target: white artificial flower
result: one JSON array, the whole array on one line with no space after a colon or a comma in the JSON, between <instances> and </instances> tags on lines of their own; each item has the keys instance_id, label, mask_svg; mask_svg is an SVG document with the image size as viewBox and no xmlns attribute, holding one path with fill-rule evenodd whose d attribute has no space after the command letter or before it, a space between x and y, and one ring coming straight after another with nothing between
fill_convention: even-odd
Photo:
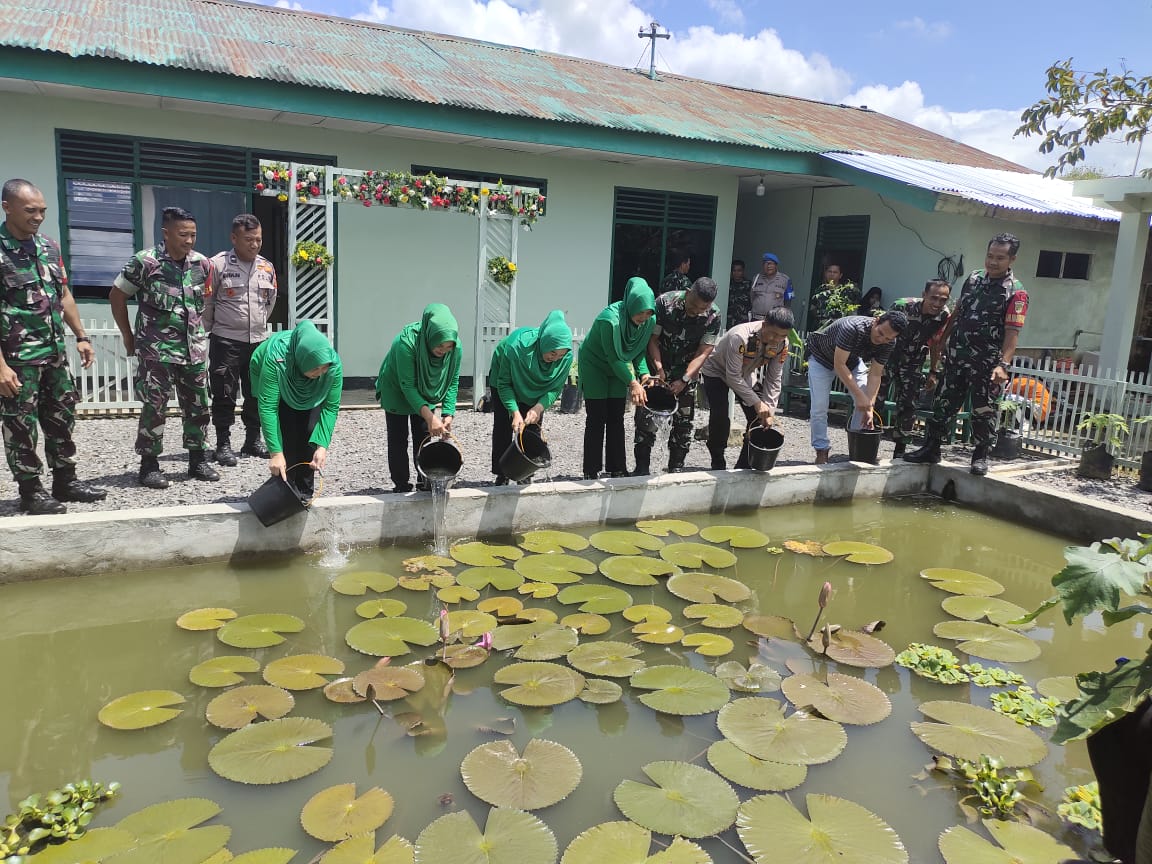
<instances>
[{"instance_id":1,"label":"white artificial flower","mask_svg":"<svg viewBox=\"0 0 1152 864\"><path fill-rule=\"evenodd\" d=\"M264 173L266 180L272 180L274 175L273 171L270 169L266 169Z\"/></svg>"},{"instance_id":2,"label":"white artificial flower","mask_svg":"<svg viewBox=\"0 0 1152 864\"><path fill-rule=\"evenodd\" d=\"M317 176L314 171L307 174L307 180L313 183L317 181Z\"/></svg>"}]
</instances>

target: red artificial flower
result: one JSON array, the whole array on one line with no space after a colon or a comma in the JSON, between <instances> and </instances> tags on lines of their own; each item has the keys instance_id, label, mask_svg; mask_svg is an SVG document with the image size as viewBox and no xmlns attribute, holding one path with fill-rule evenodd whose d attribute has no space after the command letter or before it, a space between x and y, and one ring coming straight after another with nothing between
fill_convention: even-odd
<instances>
[{"instance_id":1,"label":"red artificial flower","mask_svg":"<svg viewBox=\"0 0 1152 864\"><path fill-rule=\"evenodd\" d=\"M316 264L323 264L323 260L321 256L317 256L315 260Z\"/></svg>"},{"instance_id":2,"label":"red artificial flower","mask_svg":"<svg viewBox=\"0 0 1152 864\"><path fill-rule=\"evenodd\" d=\"M255 187L256 191L260 192L264 191L265 187L266 186L262 183L257 183Z\"/></svg>"},{"instance_id":3,"label":"red artificial flower","mask_svg":"<svg viewBox=\"0 0 1152 864\"><path fill-rule=\"evenodd\" d=\"M371 205L371 200L366 198L365 197L362 202L365 207L370 207Z\"/></svg>"},{"instance_id":4,"label":"red artificial flower","mask_svg":"<svg viewBox=\"0 0 1152 864\"><path fill-rule=\"evenodd\" d=\"M415 180L415 185L417 189L422 189L423 187L423 183L420 179L416 179L418 180Z\"/></svg>"},{"instance_id":5,"label":"red artificial flower","mask_svg":"<svg viewBox=\"0 0 1152 864\"><path fill-rule=\"evenodd\" d=\"M405 194L405 195L409 194L409 190L407 186L405 185L406 186L402 186L400 190L401 194Z\"/></svg>"},{"instance_id":6,"label":"red artificial flower","mask_svg":"<svg viewBox=\"0 0 1152 864\"><path fill-rule=\"evenodd\" d=\"M456 190L458 194L463 194L467 191L465 187L461 186L459 186Z\"/></svg>"},{"instance_id":7,"label":"red artificial flower","mask_svg":"<svg viewBox=\"0 0 1152 864\"><path fill-rule=\"evenodd\" d=\"M346 177L340 176L337 181L339 185L347 185L347 181Z\"/></svg>"},{"instance_id":8,"label":"red artificial flower","mask_svg":"<svg viewBox=\"0 0 1152 864\"><path fill-rule=\"evenodd\" d=\"M314 197L319 196L321 191L319 187L314 185L309 188L310 194Z\"/></svg>"},{"instance_id":9,"label":"red artificial flower","mask_svg":"<svg viewBox=\"0 0 1152 864\"><path fill-rule=\"evenodd\" d=\"M295 186L296 190L299 191L303 190L304 186L303 182L297 182Z\"/></svg>"},{"instance_id":10,"label":"red artificial flower","mask_svg":"<svg viewBox=\"0 0 1152 864\"><path fill-rule=\"evenodd\" d=\"M278 180L280 179L280 175L278 171L274 171L272 179L274 180Z\"/></svg>"},{"instance_id":11,"label":"red artificial flower","mask_svg":"<svg viewBox=\"0 0 1152 864\"><path fill-rule=\"evenodd\" d=\"M545 196L542 194L538 196L538 201L542 202L545 200Z\"/></svg>"}]
</instances>

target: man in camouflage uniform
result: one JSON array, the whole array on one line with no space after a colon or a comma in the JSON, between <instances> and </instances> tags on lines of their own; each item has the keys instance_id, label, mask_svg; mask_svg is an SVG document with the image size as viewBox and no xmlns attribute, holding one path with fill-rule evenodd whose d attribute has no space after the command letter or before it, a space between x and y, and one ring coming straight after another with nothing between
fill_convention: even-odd
<instances>
[{"instance_id":1,"label":"man in camouflage uniform","mask_svg":"<svg viewBox=\"0 0 1152 864\"><path fill-rule=\"evenodd\" d=\"M0 413L6 459L19 488L20 510L33 515L64 513L64 502L92 503L106 498L106 492L76 479L76 448L72 438L75 422L76 389L68 366L64 338L64 323L73 332L84 368L91 366L95 357L89 338L85 335L57 243L38 233L48 210L42 193L27 180L13 179L5 183L0 194L5 220L0 229ZM45 454L53 475L51 496L41 483L42 464L37 454L38 423L45 435Z\"/></svg>"},{"instance_id":2,"label":"man in camouflage uniform","mask_svg":"<svg viewBox=\"0 0 1152 864\"><path fill-rule=\"evenodd\" d=\"M903 456L906 462L935 463L941 461L940 449L945 430L966 398L971 392L973 439L974 448L970 473L983 476L988 470L987 456L996 430L997 406L1004 385L1008 380L1010 367L1028 308L1028 296L1010 269L1019 249L1019 240L1012 234L999 234L989 242L984 269L974 271L965 281L956 307L945 326L941 339L946 344L943 380L936 396L924 446Z\"/></svg>"},{"instance_id":3,"label":"man in camouflage uniform","mask_svg":"<svg viewBox=\"0 0 1152 864\"><path fill-rule=\"evenodd\" d=\"M891 378L893 400L897 406L897 421L892 431L895 445L893 458L900 458L905 452L908 435L914 423L916 406L922 389L936 390L942 343L939 338L948 318L947 302L950 295L950 284L945 280L937 278L927 281L921 298L903 298L894 302L890 310L903 312L909 323L899 336L887 367ZM928 375L923 374L925 358L930 358Z\"/></svg>"},{"instance_id":4,"label":"man in camouflage uniform","mask_svg":"<svg viewBox=\"0 0 1152 864\"><path fill-rule=\"evenodd\" d=\"M731 268L725 326L730 328L740 323L745 323L751 320L751 280L745 279L745 262L740 259L734 259Z\"/></svg>"},{"instance_id":5,"label":"man in camouflage uniform","mask_svg":"<svg viewBox=\"0 0 1152 864\"><path fill-rule=\"evenodd\" d=\"M148 488L165 489L169 484L157 462L162 449L166 407L174 386L183 415L183 445L189 452L189 477L214 482L221 478L205 457L205 437L210 418L207 387L207 337L202 321L206 298L214 290L218 276L210 260L193 249L196 238L196 217L179 207L168 207L163 210L162 228L163 242L132 257L117 277L109 297L112 314L120 330L128 354L138 358L135 380L136 397L143 403L134 450L142 457L138 481ZM130 297L138 298L138 308L134 331L130 323L127 304Z\"/></svg>"},{"instance_id":6,"label":"man in camouflage uniform","mask_svg":"<svg viewBox=\"0 0 1152 864\"><path fill-rule=\"evenodd\" d=\"M668 471L675 472L683 470L692 436L697 384L700 370L719 339L721 322L719 309L714 302L717 292L716 283L710 278L702 277L694 282L689 290L662 293L656 300L656 324L648 345L649 367L653 377L665 382L678 401L670 434ZM643 407L638 407L635 416L636 425L634 451L636 465L633 475L649 475L651 455L657 432L653 415Z\"/></svg>"},{"instance_id":7,"label":"man in camouflage uniform","mask_svg":"<svg viewBox=\"0 0 1152 864\"><path fill-rule=\"evenodd\" d=\"M673 291L686 291L691 287L692 283L688 275L691 268L691 257L685 250L675 250L671 257L673 268L663 279L661 283L661 293Z\"/></svg>"},{"instance_id":8,"label":"man in camouflage uniform","mask_svg":"<svg viewBox=\"0 0 1152 864\"><path fill-rule=\"evenodd\" d=\"M252 354L266 337L267 326L277 298L276 272L272 264L259 254L262 243L262 226L252 214L240 214L233 219L231 235L233 249L219 253L211 259L220 282L206 298L203 324L209 335L209 381L212 398L212 419L216 432L215 460L218 464L231 467L237 464L237 457L231 446L230 431L235 419L236 397L243 392L242 420L245 428L245 439L240 453L266 459L269 455L262 439L257 402L253 395L249 367Z\"/></svg>"}]
</instances>

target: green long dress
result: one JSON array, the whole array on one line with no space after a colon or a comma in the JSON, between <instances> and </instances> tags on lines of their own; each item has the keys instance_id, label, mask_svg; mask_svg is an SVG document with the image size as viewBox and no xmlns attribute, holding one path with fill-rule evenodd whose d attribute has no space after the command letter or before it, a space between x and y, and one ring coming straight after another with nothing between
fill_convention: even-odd
<instances>
[{"instance_id":1,"label":"green long dress","mask_svg":"<svg viewBox=\"0 0 1152 864\"><path fill-rule=\"evenodd\" d=\"M625 397L630 382L648 373L646 354L648 343L655 326L654 315L638 326L631 317L647 310L655 311L655 296L644 279L635 276L627 284L623 300L610 304L596 318L579 351L579 381L586 398L593 399Z\"/></svg>"},{"instance_id":2,"label":"green long dress","mask_svg":"<svg viewBox=\"0 0 1152 864\"><path fill-rule=\"evenodd\" d=\"M572 334L561 310L552 310L539 327L524 327L513 331L498 344L493 354L490 369L490 379L497 397L511 415L518 410L517 402L530 405L539 404L546 410L558 399L572 365ZM570 349L563 357L552 363L547 363L542 359L544 354L561 349Z\"/></svg>"},{"instance_id":3,"label":"green long dress","mask_svg":"<svg viewBox=\"0 0 1152 864\"><path fill-rule=\"evenodd\" d=\"M389 413L408 415L418 414L425 405L431 410L441 405L443 416L454 416L456 408L462 350L458 333L458 325L447 305L434 302L425 307L420 321L405 326L395 338L381 365L376 384L376 396L382 408ZM433 348L447 341L455 342L455 348L443 357L436 357L432 352Z\"/></svg>"}]
</instances>

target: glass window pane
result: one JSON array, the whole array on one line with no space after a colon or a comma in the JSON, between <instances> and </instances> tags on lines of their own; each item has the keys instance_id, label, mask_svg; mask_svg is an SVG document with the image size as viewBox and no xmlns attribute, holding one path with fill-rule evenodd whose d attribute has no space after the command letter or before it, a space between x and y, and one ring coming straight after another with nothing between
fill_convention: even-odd
<instances>
[{"instance_id":1,"label":"glass window pane","mask_svg":"<svg viewBox=\"0 0 1152 864\"><path fill-rule=\"evenodd\" d=\"M79 296L105 296L114 278L134 251L132 185L123 183L68 179L66 184L70 279ZM95 287L95 292L82 290Z\"/></svg>"}]
</instances>

